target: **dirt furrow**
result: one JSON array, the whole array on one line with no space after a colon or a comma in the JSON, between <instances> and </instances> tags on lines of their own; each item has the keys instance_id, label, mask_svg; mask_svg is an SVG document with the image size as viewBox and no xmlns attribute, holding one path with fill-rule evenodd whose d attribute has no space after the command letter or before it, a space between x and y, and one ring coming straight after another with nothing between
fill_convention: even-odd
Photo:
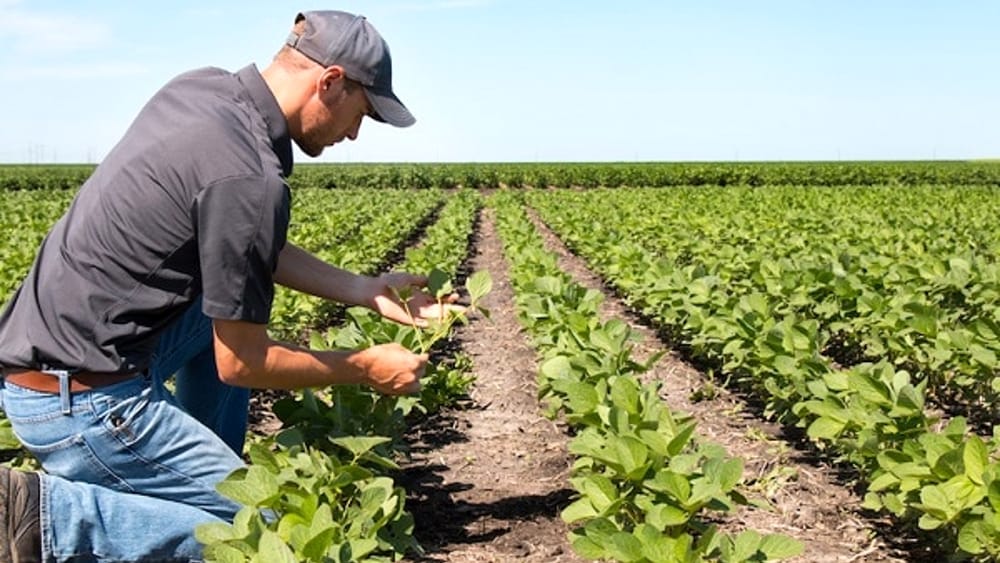
<instances>
[{"instance_id":1,"label":"dirt furrow","mask_svg":"<svg viewBox=\"0 0 1000 563\"><path fill-rule=\"evenodd\" d=\"M591 271L583 260L569 251L559 238L532 212L532 218L544 238L547 248L558 255L561 267L581 285L602 291L606 297L600 313L604 319L617 318L627 322L642 339L636 343L635 356L641 361L660 351L667 352L644 377L662 381L662 397L672 409L691 414L697 422L698 435L723 445L732 456L743 458L745 463L744 478L752 495L770 503L771 510L744 508L723 524L728 530L753 529L763 533L783 533L803 541L806 547L804 555L793 560L799 562L901 562L913 559L886 544L876 531L876 523L863 517L860 507L861 499L837 479L835 470L808 458L810 454L794 448L781 436L781 429L749 413L745 401L712 382L710 378L681 359L666 347L654 330L645 325L625 304L605 287L602 280Z\"/></svg>"},{"instance_id":2,"label":"dirt furrow","mask_svg":"<svg viewBox=\"0 0 1000 563\"><path fill-rule=\"evenodd\" d=\"M552 422L542 417L536 395L537 361L516 320L508 269L490 210L483 215L470 270L487 270L493 278L493 290L483 304L491 311L491 320L479 319L458 334L462 349L471 356L477 380L471 392L471 406L429 419L412 431L413 460L406 464L400 484L409 492L408 507L416 519L415 536L428 552L421 562L514 562L557 563L582 561L571 552L566 536L568 529L558 514L568 504L571 494L567 480L570 461L566 451L567 436Z\"/></svg>"}]
</instances>

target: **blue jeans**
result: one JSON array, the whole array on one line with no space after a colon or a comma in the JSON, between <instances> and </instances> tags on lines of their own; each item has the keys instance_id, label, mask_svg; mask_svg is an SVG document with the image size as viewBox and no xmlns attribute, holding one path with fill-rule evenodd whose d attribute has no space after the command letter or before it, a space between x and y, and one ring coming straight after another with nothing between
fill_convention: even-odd
<instances>
[{"instance_id":1,"label":"blue jeans","mask_svg":"<svg viewBox=\"0 0 1000 563\"><path fill-rule=\"evenodd\" d=\"M187 562L200 560L201 549L192 532L199 523L232 520L240 506L217 493L214 486L232 471L244 465L237 452L242 449L248 411L249 391L226 386L218 380L212 349L211 321L201 313L199 300L162 336L149 373L101 388L71 395L71 414L63 414L59 396L32 391L10 383L0 386L0 403L20 440L41 462L46 472L41 474L43 562L157 561ZM164 379L176 375L176 397L164 387Z\"/></svg>"}]
</instances>

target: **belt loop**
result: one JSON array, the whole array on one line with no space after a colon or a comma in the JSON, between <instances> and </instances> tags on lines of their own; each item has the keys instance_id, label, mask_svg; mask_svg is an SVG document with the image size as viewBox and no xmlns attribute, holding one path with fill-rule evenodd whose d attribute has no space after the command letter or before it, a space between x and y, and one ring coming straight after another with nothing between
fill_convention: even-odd
<instances>
[{"instance_id":1,"label":"belt loop","mask_svg":"<svg viewBox=\"0 0 1000 563\"><path fill-rule=\"evenodd\" d=\"M62 414L66 415L70 415L72 411L71 395L70 388L70 372L66 370L43 370L43 372L58 377L59 381L59 392Z\"/></svg>"}]
</instances>

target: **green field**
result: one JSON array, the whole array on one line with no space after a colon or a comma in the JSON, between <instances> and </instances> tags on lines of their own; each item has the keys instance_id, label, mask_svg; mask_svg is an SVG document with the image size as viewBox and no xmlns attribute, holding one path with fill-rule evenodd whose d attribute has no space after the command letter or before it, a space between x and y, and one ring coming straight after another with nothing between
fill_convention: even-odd
<instances>
[{"instance_id":1,"label":"green field","mask_svg":"<svg viewBox=\"0 0 1000 563\"><path fill-rule=\"evenodd\" d=\"M803 546L783 534L717 534L713 521L745 501L739 491L743 461L702 443L692 422L662 405L655 386L637 383L645 367L633 362L625 323L596 321L598 298L561 272L540 241L532 216L552 230L596 275L653 325L670 345L761 406L759 416L800 432L826 460L853 468L867 509L954 558L987 561L1000 557L1000 435L994 431L1000 406L1000 161L973 162L370 164L298 166L291 182L295 204L289 239L350 270L374 275L396 267L426 272L436 268L457 284L466 282L460 265L475 245L480 208L488 209L504 242L517 314L540 358L539 406L572 428L574 501L563 508L574 550L584 558L623 561L747 561L796 556ZM249 525L214 528L200 536L218 560L275 549L305 562L339 550L390 557L415 549L401 489L391 480L408 420L421 410L447 408L473 377L453 357L442 361L424 397L393 400L356 390L325 390L302 394L275 409L290 430L281 445L258 436L253 467L227 487L246 507ZM0 168L0 230L8 243L0 252L0 294L8 298L30 266L36 247L91 170L87 167L4 166ZM273 328L277 336L325 347L359 347L391 340L422 350L427 335L380 323L359 310L345 312L287 292L277 293ZM0 450L16 448L0 425ZM281 525L257 517L270 511L283 516ZM313 497L295 490L302 482L314 483ZM344 471L358 478L349 482L326 477Z\"/></svg>"}]
</instances>

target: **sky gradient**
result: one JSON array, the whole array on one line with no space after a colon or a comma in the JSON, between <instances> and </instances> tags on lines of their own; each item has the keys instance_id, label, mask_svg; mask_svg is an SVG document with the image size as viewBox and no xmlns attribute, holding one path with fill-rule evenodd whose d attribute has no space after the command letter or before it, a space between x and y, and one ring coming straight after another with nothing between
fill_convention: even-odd
<instances>
[{"instance_id":1,"label":"sky gradient","mask_svg":"<svg viewBox=\"0 0 1000 563\"><path fill-rule=\"evenodd\" d=\"M357 141L329 149L319 160L336 162L808 160L955 159L1000 158L1000 74L995 71L1000 53L1000 1L943 2L890 0L790 1L639 1L395 0L301 5L275 1L149 2L38 0L0 0L0 162L98 162L113 146L150 95L172 77L191 68L214 66L236 70L252 62L264 68L285 38L297 9L341 9L366 15L387 40L393 54L395 90L418 120L406 130L366 120Z\"/></svg>"}]
</instances>

